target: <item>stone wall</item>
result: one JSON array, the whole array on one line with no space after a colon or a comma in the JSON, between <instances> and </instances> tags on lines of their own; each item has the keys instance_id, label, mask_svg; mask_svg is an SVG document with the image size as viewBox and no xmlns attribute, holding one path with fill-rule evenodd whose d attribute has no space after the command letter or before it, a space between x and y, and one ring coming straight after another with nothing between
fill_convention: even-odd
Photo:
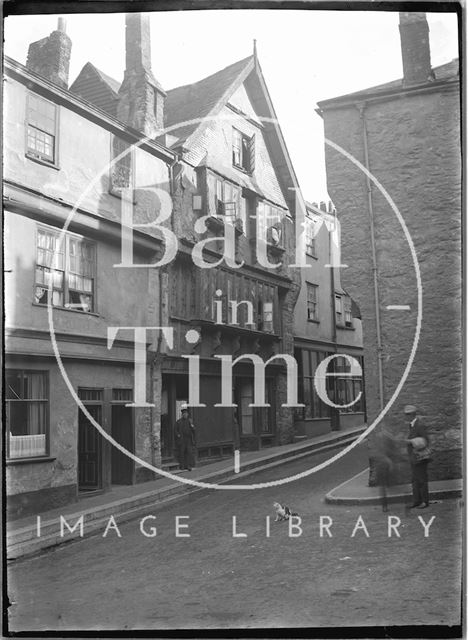
<instances>
[{"instance_id":1,"label":"stone wall","mask_svg":"<svg viewBox=\"0 0 468 640\"><path fill-rule=\"evenodd\" d=\"M369 104L364 111L367 128L370 171L384 187L400 211L413 241L421 273L423 305L421 333L415 357L406 382L386 415L384 422L387 428L395 432L407 431L402 419L402 407L408 403L415 404L428 424L436 452L432 468L438 478L458 477L461 472L462 407L461 402L461 172L459 95L456 85L444 90L408 93ZM372 185L374 216L384 389L384 404L391 400L409 360L417 323L417 279L409 244L396 215L378 188ZM326 156L329 193L339 213L342 226L342 260L350 266L342 272L342 283L359 304L362 312L368 417L370 424L380 412L375 301L371 254L369 215L365 176L358 168L334 149L326 147ZM325 136L364 163L363 124L358 108L351 105L339 108L324 106ZM387 305L409 305L410 311L388 310Z\"/></svg>"}]
</instances>

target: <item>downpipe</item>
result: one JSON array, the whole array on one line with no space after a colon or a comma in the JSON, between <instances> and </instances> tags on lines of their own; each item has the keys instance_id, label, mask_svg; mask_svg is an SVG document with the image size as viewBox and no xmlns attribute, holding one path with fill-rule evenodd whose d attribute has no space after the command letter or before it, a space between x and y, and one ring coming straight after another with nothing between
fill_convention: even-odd
<instances>
[{"instance_id":1,"label":"downpipe","mask_svg":"<svg viewBox=\"0 0 468 640\"><path fill-rule=\"evenodd\" d=\"M366 173L366 185L368 206L369 224L371 247L371 252L373 279L374 298L376 325L378 377L379 399L380 409L384 408L383 357L383 351L381 335L380 303L379 298L378 272L377 265L375 237L375 218L372 193L372 184L368 175ZM362 133L364 152L364 166L370 174L369 162L367 125L364 111L366 106L365 103L356 103L355 105L359 113L362 124Z\"/></svg>"}]
</instances>

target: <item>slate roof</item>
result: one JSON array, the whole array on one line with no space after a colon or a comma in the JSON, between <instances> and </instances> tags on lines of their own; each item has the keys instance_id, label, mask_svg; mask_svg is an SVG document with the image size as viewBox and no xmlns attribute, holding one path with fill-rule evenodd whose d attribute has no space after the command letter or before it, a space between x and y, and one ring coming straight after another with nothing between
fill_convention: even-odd
<instances>
[{"instance_id":1,"label":"slate roof","mask_svg":"<svg viewBox=\"0 0 468 640\"><path fill-rule=\"evenodd\" d=\"M180 142L186 139L197 129L200 118L206 117L217 104L234 81L253 59L253 56L249 56L195 83L177 87L168 91L165 104L165 126L170 127L175 124L197 119L197 122L178 128L170 129L169 134L178 137Z\"/></svg>"},{"instance_id":2,"label":"slate roof","mask_svg":"<svg viewBox=\"0 0 468 640\"><path fill-rule=\"evenodd\" d=\"M253 56L249 56L197 82L171 89L167 93L165 104L165 126L170 127L174 125L192 120L198 120L194 123L170 130L169 134L178 137L178 143L185 141L196 129L200 118L206 117L217 104L234 81L253 59ZM115 101L117 100L120 83L100 70L89 62L83 68L69 90L76 93L112 115L115 115ZM102 89L105 84L107 91Z\"/></svg>"},{"instance_id":3,"label":"slate roof","mask_svg":"<svg viewBox=\"0 0 468 640\"><path fill-rule=\"evenodd\" d=\"M345 102L371 95L377 95L404 89L407 91L408 87L403 87L403 78L399 79L354 92L318 102L318 106L322 108L340 102ZM449 62L434 68L433 69L435 80L449 80L458 76L459 72L459 59L454 59Z\"/></svg>"}]
</instances>

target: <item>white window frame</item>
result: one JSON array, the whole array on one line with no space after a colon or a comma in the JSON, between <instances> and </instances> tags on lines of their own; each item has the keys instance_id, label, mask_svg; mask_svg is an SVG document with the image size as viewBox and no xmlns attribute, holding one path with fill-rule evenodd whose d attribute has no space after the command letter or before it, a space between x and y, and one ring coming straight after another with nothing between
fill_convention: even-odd
<instances>
[{"instance_id":1,"label":"white window frame","mask_svg":"<svg viewBox=\"0 0 468 640\"><path fill-rule=\"evenodd\" d=\"M232 131L232 166L249 174L253 173L255 162L255 134L250 136L233 126Z\"/></svg>"},{"instance_id":2,"label":"white window frame","mask_svg":"<svg viewBox=\"0 0 468 640\"><path fill-rule=\"evenodd\" d=\"M58 149L59 127L59 106L46 99L34 92L28 92L26 96L25 127L25 154L28 158L40 163L53 167L58 168ZM33 108L31 104L33 100L41 101L53 107L54 119L53 127L49 130L31 123L31 115ZM45 153L39 151L30 146L29 142L30 136L29 129L39 132L51 138L53 146L53 152L51 156Z\"/></svg>"},{"instance_id":3,"label":"white window frame","mask_svg":"<svg viewBox=\"0 0 468 640\"><path fill-rule=\"evenodd\" d=\"M46 457L49 455L49 403L50 399L49 390L49 371L18 368L7 368L5 372L5 380L8 381L8 375L15 372L21 375L21 397L13 398L9 398L9 390L6 389L6 397L5 401L6 407L7 451L7 460L13 460ZM43 432L36 434L13 435L11 432L11 406L16 403L27 403L28 406L39 405L46 406L43 415L44 419ZM42 374L43 378L44 393L45 397L39 398L24 398L24 379L27 374Z\"/></svg>"},{"instance_id":4,"label":"white window frame","mask_svg":"<svg viewBox=\"0 0 468 640\"><path fill-rule=\"evenodd\" d=\"M57 264L58 251L55 252L49 265L38 262L39 250L48 251L38 246L40 234L47 234L56 238L60 238L60 231L52 227L38 224L36 235L36 253L34 275L34 284L33 299L35 304L47 306L47 302L41 302L41 298L49 291L49 283L44 275L44 282L40 282L36 275L41 268L48 271L53 278L55 274L61 273L61 284L52 286L52 307L73 310L87 314L91 313L96 314L97 304L96 287L97 273L97 243L82 236L69 232L65 233L62 243L62 263ZM92 247L93 254L92 276L71 272L71 243L74 240ZM70 285L74 277L91 280L91 292ZM69 292L75 292L80 298L80 303L73 303L69 301ZM54 291L61 295L61 303L54 305ZM91 298L91 309L86 309L87 301L82 301L81 296Z\"/></svg>"},{"instance_id":5,"label":"white window frame","mask_svg":"<svg viewBox=\"0 0 468 640\"><path fill-rule=\"evenodd\" d=\"M312 283L306 282L306 296L307 294L306 302L307 316L307 320L313 322L318 322L318 285ZM313 290L315 296L311 299L310 294ZM313 304L313 307L309 306Z\"/></svg>"}]
</instances>

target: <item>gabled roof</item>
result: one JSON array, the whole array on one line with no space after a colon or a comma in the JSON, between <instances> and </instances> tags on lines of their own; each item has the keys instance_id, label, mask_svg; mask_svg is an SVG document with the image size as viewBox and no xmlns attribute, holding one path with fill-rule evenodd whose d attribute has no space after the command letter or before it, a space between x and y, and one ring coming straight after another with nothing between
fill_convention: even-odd
<instances>
[{"instance_id":1,"label":"gabled roof","mask_svg":"<svg viewBox=\"0 0 468 640\"><path fill-rule=\"evenodd\" d=\"M408 86L404 86L402 78L378 85L354 92L318 102L318 106L322 108L343 102L347 102L371 96L377 96L389 93L397 93L401 91L406 91L421 88L421 86L429 86L435 81L445 81L457 78L459 71L459 62L457 58L453 60L437 67L433 68L434 78L422 84Z\"/></svg>"},{"instance_id":2,"label":"gabled roof","mask_svg":"<svg viewBox=\"0 0 468 640\"><path fill-rule=\"evenodd\" d=\"M97 68L92 63L88 62L84 66L75 80L70 87L70 91L86 99L111 115L115 116L117 107L118 93L121 84Z\"/></svg>"},{"instance_id":3,"label":"gabled roof","mask_svg":"<svg viewBox=\"0 0 468 640\"><path fill-rule=\"evenodd\" d=\"M180 145L190 147L190 139L207 123L202 120L211 114L215 116L229 100L238 87L244 82L253 105L263 123L263 134L277 174L279 178L284 197L290 210L294 212L295 202L295 194L290 188L299 186L260 66L255 55L251 55L197 82L167 91L165 106L165 123L169 136L174 136L173 148ZM109 113L115 116L120 84L87 62L70 89ZM189 124L182 124L190 121L195 121ZM180 127L174 126L180 123Z\"/></svg>"},{"instance_id":4,"label":"gabled roof","mask_svg":"<svg viewBox=\"0 0 468 640\"><path fill-rule=\"evenodd\" d=\"M180 141L184 141L198 128L200 119L205 117L215 108L238 77L249 66L253 66L253 56L249 56L195 83L178 87L168 91L165 106L165 124L167 128L176 124L194 120L198 121L178 128L171 129L168 133L177 137Z\"/></svg>"},{"instance_id":5,"label":"gabled roof","mask_svg":"<svg viewBox=\"0 0 468 640\"><path fill-rule=\"evenodd\" d=\"M117 81L106 74L90 63L87 63L94 68L94 69L102 79L103 81L107 83L113 92L117 95L121 85L122 84Z\"/></svg>"}]
</instances>

